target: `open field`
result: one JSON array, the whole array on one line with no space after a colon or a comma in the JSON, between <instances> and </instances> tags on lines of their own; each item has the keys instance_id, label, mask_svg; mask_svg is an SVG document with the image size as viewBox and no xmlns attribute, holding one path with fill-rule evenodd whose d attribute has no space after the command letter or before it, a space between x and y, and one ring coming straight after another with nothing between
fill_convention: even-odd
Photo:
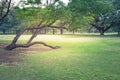
<instances>
[{"instance_id":1,"label":"open field","mask_svg":"<svg viewBox=\"0 0 120 80\"><path fill-rule=\"evenodd\" d=\"M61 46L61 48L59 49L52 49L45 47L41 45L35 45L31 47L28 49L21 49L23 48L16 49L12 51L7 51L3 49L6 45L10 43L14 36L15 35L0 35L0 80L120 80L120 37L112 36L90 36L70 35L40 35L33 41L43 41L51 45L57 46ZM26 41L30 36L28 35L23 35L18 42L19 43L25 43Z\"/></svg>"}]
</instances>

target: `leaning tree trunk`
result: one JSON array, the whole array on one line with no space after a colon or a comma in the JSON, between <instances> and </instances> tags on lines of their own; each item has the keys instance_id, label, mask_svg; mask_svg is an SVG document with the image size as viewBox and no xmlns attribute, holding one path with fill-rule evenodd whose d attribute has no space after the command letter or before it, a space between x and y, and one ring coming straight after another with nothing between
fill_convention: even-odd
<instances>
[{"instance_id":1,"label":"leaning tree trunk","mask_svg":"<svg viewBox=\"0 0 120 80\"><path fill-rule=\"evenodd\" d=\"M27 48L33 45L37 44L41 44L45 46L50 48L55 49L59 48L59 46L52 46L47 44L43 42L32 42L32 41L38 34L41 29L45 27L44 26L40 26L40 23L37 27L33 27L27 28L22 29L19 33L17 33L10 45L9 45L6 47L4 48L7 50L12 50L19 47ZM35 30L31 37L27 42L26 44L17 44L17 42L22 34L27 30Z\"/></svg>"}]
</instances>

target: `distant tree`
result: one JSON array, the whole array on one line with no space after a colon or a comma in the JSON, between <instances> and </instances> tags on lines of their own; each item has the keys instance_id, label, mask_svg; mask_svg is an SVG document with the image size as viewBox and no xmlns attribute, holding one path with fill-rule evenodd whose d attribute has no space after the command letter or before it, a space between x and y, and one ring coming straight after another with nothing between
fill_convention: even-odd
<instances>
[{"instance_id":1,"label":"distant tree","mask_svg":"<svg viewBox=\"0 0 120 80\"><path fill-rule=\"evenodd\" d=\"M100 16L105 14L106 15L105 13L108 13L112 11L113 9L112 3L111 1L97 0L88 0L90 1L86 0L79 0L73 1L75 0L70 0L69 7L69 8L71 11L71 16L72 14L70 21L71 19L69 27L71 28L69 29L75 30L79 29L84 25L88 26L90 22L91 23L94 19L94 23L93 21L92 26L93 26L97 29L98 29L102 36L104 33L103 28L100 28L104 26L100 26L98 23L98 19L97 18L101 18L100 17L102 18L101 21L103 20L103 16ZM97 23L96 20L96 19L97 19ZM106 28L105 30L107 30Z\"/></svg>"},{"instance_id":2,"label":"distant tree","mask_svg":"<svg viewBox=\"0 0 120 80\"><path fill-rule=\"evenodd\" d=\"M90 24L97 29L99 31L100 35L104 35L104 32L108 31L111 27L114 27L114 17L115 19L114 15L110 14L109 14L105 13L107 14L102 14L98 16L95 16L94 18L94 22Z\"/></svg>"},{"instance_id":3,"label":"distant tree","mask_svg":"<svg viewBox=\"0 0 120 80\"><path fill-rule=\"evenodd\" d=\"M113 23L114 15L114 6L112 5L112 1L106 0L108 1L101 1L101 6L102 6L100 10L101 10L98 14L94 15L93 19L94 18L93 24L92 22L91 25L99 31L100 35L104 35L104 33L110 29L112 26L113 28L114 21Z\"/></svg>"}]
</instances>

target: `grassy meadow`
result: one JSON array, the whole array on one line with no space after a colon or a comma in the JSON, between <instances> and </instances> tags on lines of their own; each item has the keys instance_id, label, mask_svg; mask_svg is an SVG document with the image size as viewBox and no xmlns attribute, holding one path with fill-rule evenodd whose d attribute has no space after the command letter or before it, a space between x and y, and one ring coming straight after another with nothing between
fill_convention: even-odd
<instances>
[{"instance_id":1,"label":"grassy meadow","mask_svg":"<svg viewBox=\"0 0 120 80\"><path fill-rule=\"evenodd\" d=\"M61 46L61 48L57 49L52 49L45 47L41 45L35 45L27 49L20 48L12 51L7 51L3 49L4 46L10 43L14 36L15 35L0 35L0 80L120 80L120 37L114 36L96 36L68 35L40 35L33 41L43 41L51 45L56 46ZM23 35L18 42L19 43L25 43L26 41L30 36L31 35Z\"/></svg>"}]
</instances>

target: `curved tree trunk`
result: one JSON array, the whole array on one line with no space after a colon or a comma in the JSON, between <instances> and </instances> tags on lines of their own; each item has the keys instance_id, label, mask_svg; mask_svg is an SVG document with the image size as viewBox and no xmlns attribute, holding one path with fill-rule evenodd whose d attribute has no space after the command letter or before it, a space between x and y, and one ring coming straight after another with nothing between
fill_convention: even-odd
<instances>
[{"instance_id":1,"label":"curved tree trunk","mask_svg":"<svg viewBox=\"0 0 120 80\"><path fill-rule=\"evenodd\" d=\"M41 44L45 46L53 49L57 49L61 47L57 46L52 46L47 44L43 42L31 42L33 43L20 44L11 44L4 48L7 50L12 50L16 48L22 47L23 48L27 48L33 45L37 44Z\"/></svg>"},{"instance_id":2,"label":"curved tree trunk","mask_svg":"<svg viewBox=\"0 0 120 80\"><path fill-rule=\"evenodd\" d=\"M100 35L104 35L104 33L112 27L112 23L107 27L102 26L98 26L98 25L99 24L95 23L90 24L97 29L99 31Z\"/></svg>"},{"instance_id":3,"label":"curved tree trunk","mask_svg":"<svg viewBox=\"0 0 120 80\"><path fill-rule=\"evenodd\" d=\"M59 46L55 46L55 47L47 44L43 42L32 42L32 41L38 34L41 29L45 27L44 26L40 26L40 23L37 27L33 27L27 28L22 29L19 33L17 33L13 40L11 44L4 48L7 50L12 50L19 47L27 48L33 45L37 44L41 44L47 47L54 49L61 48ZM27 42L26 44L17 44L17 42L20 37L26 30L35 30L35 31L31 37Z\"/></svg>"}]
</instances>

